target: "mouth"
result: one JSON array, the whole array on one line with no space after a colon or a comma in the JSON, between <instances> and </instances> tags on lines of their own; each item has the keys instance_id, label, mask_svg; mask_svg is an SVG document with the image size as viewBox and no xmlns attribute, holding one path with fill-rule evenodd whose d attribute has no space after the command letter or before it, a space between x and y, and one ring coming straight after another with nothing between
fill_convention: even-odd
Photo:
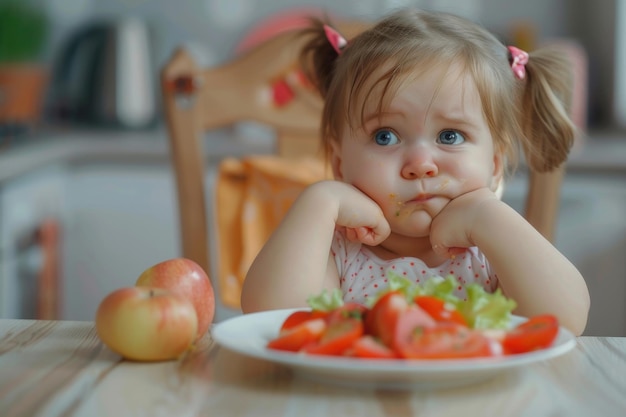
<instances>
[{"instance_id":1,"label":"mouth","mask_svg":"<svg viewBox=\"0 0 626 417\"><path fill-rule=\"evenodd\" d=\"M427 202L428 201L434 197L432 194L431 194L421 193L423 194L419 194L412 199L408 200L407 203L418 203L418 204Z\"/></svg>"},{"instance_id":2,"label":"mouth","mask_svg":"<svg viewBox=\"0 0 626 417\"><path fill-rule=\"evenodd\" d=\"M416 211L421 211L426 210L428 211L427 207L430 206L429 201L437 197L437 194L420 193L412 198L405 200L395 200L395 216L398 217L402 215L409 215Z\"/></svg>"}]
</instances>

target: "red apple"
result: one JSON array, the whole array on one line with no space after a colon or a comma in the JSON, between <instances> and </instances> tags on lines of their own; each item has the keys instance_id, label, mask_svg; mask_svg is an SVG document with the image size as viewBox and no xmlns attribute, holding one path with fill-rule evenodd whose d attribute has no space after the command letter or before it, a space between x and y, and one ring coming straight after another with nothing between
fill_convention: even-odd
<instances>
[{"instance_id":1,"label":"red apple","mask_svg":"<svg viewBox=\"0 0 626 417\"><path fill-rule=\"evenodd\" d=\"M204 270L196 263L190 259L182 258L175 258L161 262L146 269L138 278L136 282L136 286L145 286L163 288L181 295L190 300L196 311L198 318L198 338L203 336L208 330L213 320L215 312L215 306L214 291L210 279Z\"/></svg>"},{"instance_id":2,"label":"red apple","mask_svg":"<svg viewBox=\"0 0 626 417\"><path fill-rule=\"evenodd\" d=\"M197 316L193 305L182 296L160 288L140 287L119 288L108 295L101 301L96 313L95 323L97 332L101 340L112 350L128 359L142 361L153 361L168 360L177 358L190 348L196 338L197 330Z\"/></svg>"}]
</instances>

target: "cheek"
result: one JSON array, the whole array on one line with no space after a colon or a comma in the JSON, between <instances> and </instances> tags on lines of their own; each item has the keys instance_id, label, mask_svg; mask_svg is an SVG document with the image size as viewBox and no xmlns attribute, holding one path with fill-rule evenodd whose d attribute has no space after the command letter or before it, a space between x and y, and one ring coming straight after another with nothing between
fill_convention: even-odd
<instances>
[{"instance_id":1,"label":"cheek","mask_svg":"<svg viewBox=\"0 0 626 417\"><path fill-rule=\"evenodd\" d=\"M492 182L494 166L492 161L488 161L483 158L476 158L474 159L469 159L463 162L458 161L450 164L446 167L446 172L453 178L457 179L461 185L462 191L468 191L480 188L491 186Z\"/></svg>"},{"instance_id":2,"label":"cheek","mask_svg":"<svg viewBox=\"0 0 626 417\"><path fill-rule=\"evenodd\" d=\"M357 148L346 146L342 151L342 159L341 168L345 181L356 184L358 182L368 183L377 177L377 174L386 166L380 161L375 159L372 155Z\"/></svg>"},{"instance_id":3,"label":"cheek","mask_svg":"<svg viewBox=\"0 0 626 417\"><path fill-rule=\"evenodd\" d=\"M344 176L344 180L352 184L376 200L381 193L389 193L392 185L385 173L381 172L380 168L377 169L371 166L363 165L352 170L351 170L349 175Z\"/></svg>"},{"instance_id":4,"label":"cheek","mask_svg":"<svg viewBox=\"0 0 626 417\"><path fill-rule=\"evenodd\" d=\"M389 195L393 192L394 186L394 176L389 164L385 164L384 162L365 157L356 162L356 158L347 163L347 161L342 165L343 181L351 184L366 194L380 205L388 204L389 200Z\"/></svg>"}]
</instances>

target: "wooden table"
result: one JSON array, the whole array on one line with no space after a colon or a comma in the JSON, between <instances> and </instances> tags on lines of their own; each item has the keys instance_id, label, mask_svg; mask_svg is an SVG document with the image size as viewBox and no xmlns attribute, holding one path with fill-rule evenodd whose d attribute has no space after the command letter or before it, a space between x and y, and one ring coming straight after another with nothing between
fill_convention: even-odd
<instances>
[{"instance_id":1,"label":"wooden table","mask_svg":"<svg viewBox=\"0 0 626 417\"><path fill-rule=\"evenodd\" d=\"M295 416L497 416L626 416L626 338L580 337L576 348L563 356L513 371L507 371L487 381L466 387L427 391L393 391L344 388L311 382L293 376L289 369L267 362L242 356L219 347L207 335L193 353L178 361L154 363L136 363L125 361L102 345L91 322L10 320L0 320L0 416L56 417L65 416Z\"/></svg>"}]
</instances>

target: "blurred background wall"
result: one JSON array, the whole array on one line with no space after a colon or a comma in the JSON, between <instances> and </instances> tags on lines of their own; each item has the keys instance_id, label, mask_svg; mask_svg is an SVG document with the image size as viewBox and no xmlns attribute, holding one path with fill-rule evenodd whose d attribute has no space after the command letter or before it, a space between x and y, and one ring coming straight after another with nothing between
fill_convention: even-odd
<instances>
[{"instance_id":1,"label":"blurred background wall","mask_svg":"<svg viewBox=\"0 0 626 417\"><path fill-rule=\"evenodd\" d=\"M273 15L300 9L322 9L339 16L374 19L394 8L410 5L430 9L447 10L476 20L506 39L518 42L537 44L549 39L564 37L574 39L585 47L590 59L589 71L590 83L589 116L591 125L610 126L614 124L615 54L616 44L615 40L617 11L624 0L607 0L600 2L588 0L329 0L175 0L23 0L37 5L46 11L51 21L50 32L41 59L52 64L60 47L71 33L88 22L98 19L113 19L132 16L145 20L151 29L154 51L155 71L165 61L175 47L183 43L201 50L207 64L219 63L233 54L237 45L251 28Z\"/></svg>"}]
</instances>

